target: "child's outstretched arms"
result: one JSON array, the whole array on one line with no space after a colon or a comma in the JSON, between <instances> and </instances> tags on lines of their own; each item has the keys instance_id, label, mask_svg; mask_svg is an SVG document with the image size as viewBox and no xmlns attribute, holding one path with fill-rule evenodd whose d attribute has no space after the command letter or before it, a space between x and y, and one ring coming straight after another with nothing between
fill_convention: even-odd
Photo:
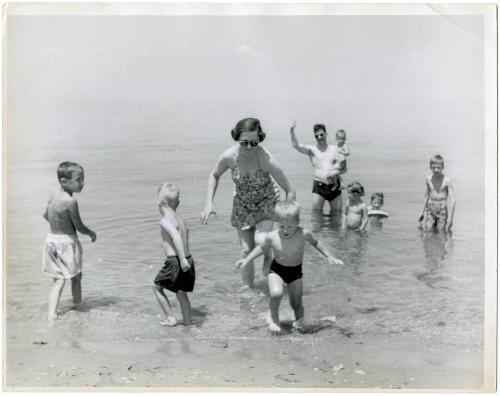
<instances>
[{"instance_id":1,"label":"child's outstretched arms","mask_svg":"<svg viewBox=\"0 0 500 396\"><path fill-rule=\"evenodd\" d=\"M331 265L344 265L344 264L341 260L336 258L327 250L325 246L323 246L323 243L314 236L311 231L304 229L304 236L306 241L308 242L318 250L328 261Z\"/></svg>"},{"instance_id":2,"label":"child's outstretched arms","mask_svg":"<svg viewBox=\"0 0 500 396\"><path fill-rule=\"evenodd\" d=\"M269 236L269 234L265 234L264 241L260 244L257 245L248 255L248 256L239 260L235 263L235 267L238 269L245 266L253 260L259 257L263 254L264 254L264 251L271 248L271 240Z\"/></svg>"},{"instance_id":3,"label":"child's outstretched arms","mask_svg":"<svg viewBox=\"0 0 500 396\"><path fill-rule=\"evenodd\" d=\"M256 246L250 253L246 258L243 258L239 260L235 263L235 267L238 269L242 267L245 267L248 263L262 255L264 252L263 248L260 246Z\"/></svg>"}]
</instances>

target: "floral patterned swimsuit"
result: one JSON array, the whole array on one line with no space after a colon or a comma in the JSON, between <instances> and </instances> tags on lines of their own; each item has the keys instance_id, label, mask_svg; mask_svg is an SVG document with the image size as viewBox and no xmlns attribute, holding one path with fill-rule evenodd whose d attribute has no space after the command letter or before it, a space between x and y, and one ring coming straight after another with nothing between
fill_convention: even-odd
<instances>
[{"instance_id":1,"label":"floral patterned swimsuit","mask_svg":"<svg viewBox=\"0 0 500 396\"><path fill-rule=\"evenodd\" d=\"M233 206L231 220L233 226L243 230L253 227L258 223L264 220L274 220L274 215L273 211L276 203L279 199L279 191L272 179L269 173L264 171L260 166L260 161L258 167L254 175L244 176L241 175L237 165L231 169L231 173L232 179L235 184L236 192L233 201Z\"/></svg>"}]
</instances>

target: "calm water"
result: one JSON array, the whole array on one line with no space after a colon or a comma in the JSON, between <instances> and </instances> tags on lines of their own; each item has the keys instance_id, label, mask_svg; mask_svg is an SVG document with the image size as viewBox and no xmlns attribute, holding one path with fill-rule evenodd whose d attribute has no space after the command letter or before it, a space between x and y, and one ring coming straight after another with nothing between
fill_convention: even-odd
<instances>
[{"instance_id":1,"label":"calm water","mask_svg":"<svg viewBox=\"0 0 500 396\"><path fill-rule=\"evenodd\" d=\"M191 229L191 246L197 269L197 284L191 298L195 318L203 322L201 336L266 337L267 297L238 294L242 278L232 267L239 256L238 236L230 224L232 185L228 174L224 175L216 196L217 218L211 218L208 226L199 226L197 218L204 205L207 175L219 154L233 142L223 128L219 134L199 134L194 130L160 133L152 128L143 132L106 129L84 137L68 136L66 131L55 131L31 130L9 136L7 172L7 325L30 318L37 321L45 319L50 279L41 273L41 249L48 227L41 216L51 190L56 186L55 169L60 161L70 159L83 164L86 174L86 187L77 197L84 222L98 233L95 245L82 235L84 251L83 297L90 308L88 315L106 315L117 321L110 331L98 334L87 328L80 329L80 337L89 341L100 339L113 341L137 339L152 340L183 336L177 328L167 332L155 323L160 312L151 290L151 282L163 261L159 233L156 188L163 181L170 180L181 187L181 212ZM338 318L336 326L305 337L326 337L330 334L385 334L403 338L409 337L433 344L482 345L484 314L484 171L476 149L450 141L437 146L395 133L385 142L364 131L347 135L351 150L345 182L359 180L365 187L367 202L372 191L382 191L385 195L385 208L390 214L381 227L368 226L368 233L343 232L327 218L312 222L310 211L311 167L307 158L293 150L285 128L282 133L271 132L265 144L278 159L296 188L303 210L303 226L315 229L317 234L346 265L332 269L311 247L307 248L304 263L304 302L307 316L311 319L334 315ZM445 156L446 171L453 179L457 200L453 234L451 239L439 234L420 235L416 219L423 203L424 181L428 171L428 158L439 151ZM283 319L293 318L285 299L281 309ZM67 286L62 295L62 307L70 305L70 292ZM304 132L298 136L305 143L309 135Z\"/></svg>"}]
</instances>

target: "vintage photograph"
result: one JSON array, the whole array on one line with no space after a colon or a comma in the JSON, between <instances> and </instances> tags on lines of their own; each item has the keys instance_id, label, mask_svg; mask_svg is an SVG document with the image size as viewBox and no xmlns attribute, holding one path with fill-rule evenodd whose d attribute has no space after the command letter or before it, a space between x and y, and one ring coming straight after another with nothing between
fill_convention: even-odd
<instances>
[{"instance_id":1,"label":"vintage photograph","mask_svg":"<svg viewBox=\"0 0 500 396\"><path fill-rule=\"evenodd\" d=\"M304 4L18 3L4 6L3 55L3 391L91 390L152 391L221 390L232 391L447 391L492 392L496 389L497 169L497 25L495 4Z\"/></svg>"}]
</instances>

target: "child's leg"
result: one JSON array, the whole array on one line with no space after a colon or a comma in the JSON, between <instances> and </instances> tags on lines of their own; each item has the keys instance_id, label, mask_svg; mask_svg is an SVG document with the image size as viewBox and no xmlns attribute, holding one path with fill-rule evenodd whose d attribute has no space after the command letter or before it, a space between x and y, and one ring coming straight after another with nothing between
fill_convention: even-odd
<instances>
[{"instance_id":1,"label":"child's leg","mask_svg":"<svg viewBox=\"0 0 500 396\"><path fill-rule=\"evenodd\" d=\"M180 304L181 309L183 318L183 322L185 326L187 326L191 325L191 305L186 292L182 291L178 291L176 294L178 300Z\"/></svg>"},{"instance_id":2,"label":"child's leg","mask_svg":"<svg viewBox=\"0 0 500 396\"><path fill-rule=\"evenodd\" d=\"M59 302L60 297L63 287L65 283L65 279L55 278L53 280L53 285L49 294L48 315L49 321L57 317L57 309Z\"/></svg>"},{"instance_id":3,"label":"child's leg","mask_svg":"<svg viewBox=\"0 0 500 396\"><path fill-rule=\"evenodd\" d=\"M175 319L173 315L169 300L168 299L162 287L158 285L154 284L153 287L153 291L156 298L158 302L166 317L166 321L165 324L170 325L175 325Z\"/></svg>"},{"instance_id":4,"label":"child's leg","mask_svg":"<svg viewBox=\"0 0 500 396\"><path fill-rule=\"evenodd\" d=\"M79 274L72 278L71 279L73 300L76 307L79 308L81 303L82 298L81 285L82 273L79 273Z\"/></svg>"},{"instance_id":5,"label":"child's leg","mask_svg":"<svg viewBox=\"0 0 500 396\"><path fill-rule=\"evenodd\" d=\"M236 229L239 237L241 250L241 257L244 258L254 249L255 245L254 237L255 233L255 228L251 228L247 230ZM253 261L246 266L241 270L243 280L244 284L252 288L254 287L254 266Z\"/></svg>"},{"instance_id":6,"label":"child's leg","mask_svg":"<svg viewBox=\"0 0 500 396\"><path fill-rule=\"evenodd\" d=\"M275 273L269 273L268 278L268 282L270 297L270 310L271 322L269 327L272 333L278 333L281 331L279 319L279 308L281 300L283 296L284 288L284 282L280 276Z\"/></svg>"},{"instance_id":7,"label":"child's leg","mask_svg":"<svg viewBox=\"0 0 500 396\"><path fill-rule=\"evenodd\" d=\"M288 289L290 304L294 311L296 322L299 326L301 325L304 317L304 308L302 303L303 287L302 278L294 281L288 284Z\"/></svg>"}]
</instances>

